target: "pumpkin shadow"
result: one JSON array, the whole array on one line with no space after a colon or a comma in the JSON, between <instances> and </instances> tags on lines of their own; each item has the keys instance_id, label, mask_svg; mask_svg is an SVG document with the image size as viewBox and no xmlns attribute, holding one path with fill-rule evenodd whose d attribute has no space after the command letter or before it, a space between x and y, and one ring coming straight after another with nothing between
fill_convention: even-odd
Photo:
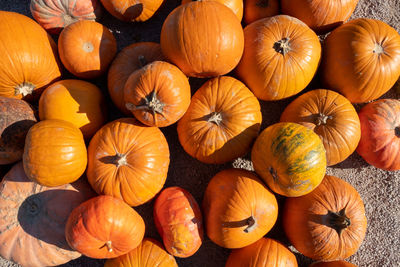
<instances>
[{"instance_id":1,"label":"pumpkin shadow","mask_svg":"<svg viewBox=\"0 0 400 267\"><path fill-rule=\"evenodd\" d=\"M353 152L348 158L341 162L335 165L331 166L329 166L330 168L347 169L358 169L365 168L369 166L370 166L357 152Z\"/></svg>"}]
</instances>

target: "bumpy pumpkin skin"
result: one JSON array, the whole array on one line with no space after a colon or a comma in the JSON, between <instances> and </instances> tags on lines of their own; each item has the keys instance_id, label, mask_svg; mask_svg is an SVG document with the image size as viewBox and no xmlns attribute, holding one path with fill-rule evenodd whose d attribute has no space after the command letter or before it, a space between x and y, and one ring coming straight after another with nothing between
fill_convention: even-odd
<instances>
[{"instance_id":1,"label":"bumpy pumpkin skin","mask_svg":"<svg viewBox=\"0 0 400 267\"><path fill-rule=\"evenodd\" d=\"M308 266L311 267L357 267L357 266L351 263L344 261L332 261L328 262L320 262L314 263Z\"/></svg>"},{"instance_id":2,"label":"bumpy pumpkin skin","mask_svg":"<svg viewBox=\"0 0 400 267\"><path fill-rule=\"evenodd\" d=\"M280 14L280 4L278 0L245 0L244 3L244 20L245 24L249 24L259 19L260 19L273 16Z\"/></svg>"},{"instance_id":3,"label":"bumpy pumpkin skin","mask_svg":"<svg viewBox=\"0 0 400 267\"><path fill-rule=\"evenodd\" d=\"M326 153L322 141L316 133L306 127L296 123L286 122L281 122L270 126L263 131L257 138L252 149L251 158L255 170L268 185L270 189L276 193L289 197L297 197L307 194L320 184L325 174L326 168Z\"/></svg>"},{"instance_id":4,"label":"bumpy pumpkin skin","mask_svg":"<svg viewBox=\"0 0 400 267\"><path fill-rule=\"evenodd\" d=\"M22 157L26 135L31 126L37 122L34 112L29 104L22 100L5 97L0 96L0 164L10 164L22 159Z\"/></svg>"},{"instance_id":5,"label":"bumpy pumpkin skin","mask_svg":"<svg viewBox=\"0 0 400 267\"><path fill-rule=\"evenodd\" d=\"M285 204L283 212L283 226L287 237L297 250L304 255L315 260L330 261L337 260L341 260L349 257L357 251L365 236L367 223L363 201L357 191L349 184L343 180L336 177L327 175L319 186L309 194L296 198L287 198Z\"/></svg>"},{"instance_id":6,"label":"bumpy pumpkin skin","mask_svg":"<svg viewBox=\"0 0 400 267\"><path fill-rule=\"evenodd\" d=\"M400 73L400 36L394 28L381 21L364 18L360 18L351 21L335 29L326 39L324 43L324 55L321 66L321 78L326 88L332 89L341 93L353 103L359 103L371 101L377 99L385 93L395 84L399 77Z\"/></svg>"},{"instance_id":7,"label":"bumpy pumpkin skin","mask_svg":"<svg viewBox=\"0 0 400 267\"><path fill-rule=\"evenodd\" d=\"M207 235L213 242L222 247L232 249L245 247L255 242L261 238L272 228L276 221L278 212L277 200L274 195L259 179L254 173L241 169L228 169L217 173L211 180L206 189L203 200L203 210L205 219Z\"/></svg>"},{"instance_id":8,"label":"bumpy pumpkin skin","mask_svg":"<svg viewBox=\"0 0 400 267\"><path fill-rule=\"evenodd\" d=\"M33 20L23 15L14 12L0 11L0 34L2 41L0 45L0 81L0 96L6 97L31 99L31 94L35 91L35 97L40 94L44 87L60 78L61 73L58 62L57 46L44 29Z\"/></svg>"},{"instance_id":9,"label":"bumpy pumpkin skin","mask_svg":"<svg viewBox=\"0 0 400 267\"><path fill-rule=\"evenodd\" d=\"M153 266L162 267L178 267L178 266L174 257L166 252L162 246L162 244L155 240L150 238L144 238L140 245L128 253L119 257L112 259L106 260L104 267L155 267Z\"/></svg>"},{"instance_id":10,"label":"bumpy pumpkin skin","mask_svg":"<svg viewBox=\"0 0 400 267\"><path fill-rule=\"evenodd\" d=\"M244 43L243 29L238 19L230 9L221 3L213 1L195 1L176 7L168 16L164 22L161 32L161 46L163 53L168 60L180 68L187 76L203 78L212 77L223 75L234 69L238 63L243 53Z\"/></svg>"},{"instance_id":11,"label":"bumpy pumpkin skin","mask_svg":"<svg viewBox=\"0 0 400 267\"><path fill-rule=\"evenodd\" d=\"M80 178L86 169L87 161L87 152L83 136L80 130L70 122L59 120L45 120L37 123L30 128L26 137L23 158L23 164L27 177L41 185L50 187L54 186L58 186L73 182Z\"/></svg>"},{"instance_id":12,"label":"bumpy pumpkin skin","mask_svg":"<svg viewBox=\"0 0 400 267\"><path fill-rule=\"evenodd\" d=\"M262 238L254 243L246 247L235 250L232 251L226 263L225 267L281 267L298 267L297 261L295 256L292 252L279 242L269 238Z\"/></svg>"},{"instance_id":13,"label":"bumpy pumpkin skin","mask_svg":"<svg viewBox=\"0 0 400 267\"><path fill-rule=\"evenodd\" d=\"M79 20L96 20L101 14L101 6L97 0L31 0L30 5L30 10L35 20L45 29L50 33L57 34L65 27Z\"/></svg>"},{"instance_id":14,"label":"bumpy pumpkin skin","mask_svg":"<svg viewBox=\"0 0 400 267\"><path fill-rule=\"evenodd\" d=\"M162 132L157 127L146 127L133 118L123 118L109 123L102 127L94 136L90 142L88 150L88 163L87 176L89 182L97 193L109 195L122 199L128 204L132 206L138 206L152 199L162 188L166 180L170 160L168 144Z\"/></svg>"},{"instance_id":15,"label":"bumpy pumpkin skin","mask_svg":"<svg viewBox=\"0 0 400 267\"><path fill-rule=\"evenodd\" d=\"M109 13L118 19L124 21L129 21L142 22L150 19L159 8L164 0L101 0L103 5Z\"/></svg>"},{"instance_id":16,"label":"bumpy pumpkin skin","mask_svg":"<svg viewBox=\"0 0 400 267\"><path fill-rule=\"evenodd\" d=\"M108 91L114 104L116 105L118 109L126 115L131 115L132 113L126 108L124 98L124 86L130 75L135 71L154 61L160 60L161 61L165 59L162 53L160 44L151 42L138 42L140 43L135 43L124 48L119 52L109 68L108 75Z\"/></svg>"},{"instance_id":17,"label":"bumpy pumpkin skin","mask_svg":"<svg viewBox=\"0 0 400 267\"><path fill-rule=\"evenodd\" d=\"M261 19L250 24L245 27L244 32L245 46L243 56L236 69L237 76L252 90L256 97L262 100L280 100L295 95L304 89L311 81L318 67L321 55L321 46L317 35L305 24L296 18L284 15L277 16Z\"/></svg>"},{"instance_id":18,"label":"bumpy pumpkin skin","mask_svg":"<svg viewBox=\"0 0 400 267\"><path fill-rule=\"evenodd\" d=\"M65 239L64 230L66 222L71 211L80 204L94 195L88 184L80 180L72 184L67 184L62 186L49 188L41 186L36 183L29 180L26 176L21 162L13 166L12 168L6 175L0 184L0 244L0 256L23 266L37 267L48 266L58 266L81 256L81 254L71 249Z\"/></svg>"},{"instance_id":19,"label":"bumpy pumpkin skin","mask_svg":"<svg viewBox=\"0 0 400 267\"><path fill-rule=\"evenodd\" d=\"M162 238L167 251L174 256L184 258L189 257L196 253L202 244L203 236L203 228L202 215L199 207L195 199L190 193L182 188L176 187L170 187L163 190L156 199L154 206L154 220L158 231Z\"/></svg>"},{"instance_id":20,"label":"bumpy pumpkin skin","mask_svg":"<svg viewBox=\"0 0 400 267\"><path fill-rule=\"evenodd\" d=\"M355 151L361 137L360 122L357 112L351 103L343 96L331 90L317 89L306 93L300 96L287 106L280 118L280 122L293 122L298 123L311 129L322 139L326 152L327 166L334 165L343 161Z\"/></svg>"},{"instance_id":21,"label":"bumpy pumpkin skin","mask_svg":"<svg viewBox=\"0 0 400 267\"><path fill-rule=\"evenodd\" d=\"M243 14L243 0L201 0L204 1L216 1L222 4L223 4L232 10L239 20L240 21L242 20ZM196 0L182 0L182 5L191 2Z\"/></svg>"}]
</instances>

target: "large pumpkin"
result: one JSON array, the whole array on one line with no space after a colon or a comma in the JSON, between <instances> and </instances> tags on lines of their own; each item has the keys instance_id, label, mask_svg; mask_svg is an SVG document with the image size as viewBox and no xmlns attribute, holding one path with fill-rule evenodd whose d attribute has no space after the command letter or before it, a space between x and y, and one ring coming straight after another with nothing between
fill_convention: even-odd
<instances>
[{"instance_id":1,"label":"large pumpkin","mask_svg":"<svg viewBox=\"0 0 400 267\"><path fill-rule=\"evenodd\" d=\"M101 0L101 2L108 12L118 19L124 21L131 21L142 22L150 19L159 8L164 0Z\"/></svg>"},{"instance_id":2,"label":"large pumpkin","mask_svg":"<svg viewBox=\"0 0 400 267\"><path fill-rule=\"evenodd\" d=\"M28 178L44 186L58 186L70 183L80 178L86 169L87 161L87 152L83 136L80 130L70 122L59 120L45 120L37 123L30 128L26 137L23 158L23 163L26 174Z\"/></svg>"},{"instance_id":3,"label":"large pumpkin","mask_svg":"<svg viewBox=\"0 0 400 267\"><path fill-rule=\"evenodd\" d=\"M284 15L277 16L261 19L250 24L244 29L245 45L243 56L236 69L237 75L253 92L260 100L278 100L292 96L304 89L311 81L317 69L321 55L321 46L317 35L306 25L298 19Z\"/></svg>"},{"instance_id":4,"label":"large pumpkin","mask_svg":"<svg viewBox=\"0 0 400 267\"><path fill-rule=\"evenodd\" d=\"M326 151L327 165L331 166L343 161L355 151L361 136L360 123L357 112L351 103L343 96L333 91L322 89L318 89L306 93L300 96L287 106L279 119L283 122L293 122L301 124L313 130L322 140Z\"/></svg>"},{"instance_id":5,"label":"large pumpkin","mask_svg":"<svg viewBox=\"0 0 400 267\"><path fill-rule=\"evenodd\" d=\"M204 78L209 77L213 77L226 74L236 67L242 55L244 44L243 30L239 20L229 8L219 2L211 1L196 1L183 5L179 6L170 13L164 22L161 32L161 45L163 53L172 63L176 65L188 76Z\"/></svg>"},{"instance_id":6,"label":"large pumpkin","mask_svg":"<svg viewBox=\"0 0 400 267\"><path fill-rule=\"evenodd\" d=\"M145 225L141 216L133 209L122 200L109 196L98 196L88 200L77 207L70 214L65 227L65 236L69 245L74 249L89 257L102 259L109 258L114 258L126 254L138 246L139 246L143 238L145 230Z\"/></svg>"},{"instance_id":7,"label":"large pumpkin","mask_svg":"<svg viewBox=\"0 0 400 267\"><path fill-rule=\"evenodd\" d=\"M207 235L213 242L220 246L227 248L241 248L249 245L255 242L261 238L272 228L276 221L278 212L277 200L274 195L259 179L255 174L249 171L241 169L228 169L218 173L212 178L207 187L204 195L203 204L203 210L205 219Z\"/></svg>"},{"instance_id":8,"label":"large pumpkin","mask_svg":"<svg viewBox=\"0 0 400 267\"><path fill-rule=\"evenodd\" d=\"M289 197L295 197L307 194L320 184L325 174L326 168L326 153L322 141L316 133L306 127L296 123L285 122L281 122L268 127L258 136L252 149L251 158L255 170L274 192Z\"/></svg>"},{"instance_id":9,"label":"large pumpkin","mask_svg":"<svg viewBox=\"0 0 400 267\"><path fill-rule=\"evenodd\" d=\"M67 243L65 238L64 231L66 222L71 211L80 204L89 198L94 195L88 184L82 181L57 187L50 188L41 186L29 180L25 175L22 163L17 163L6 175L0 185L0 256L6 259L25 267L36 267L61 265L81 256L81 254L71 249Z\"/></svg>"},{"instance_id":10,"label":"large pumpkin","mask_svg":"<svg viewBox=\"0 0 400 267\"><path fill-rule=\"evenodd\" d=\"M328 262L320 262L314 263L308 266L311 267L357 267L357 266L351 263L344 261L332 261Z\"/></svg>"},{"instance_id":11,"label":"large pumpkin","mask_svg":"<svg viewBox=\"0 0 400 267\"><path fill-rule=\"evenodd\" d=\"M19 98L27 97L35 91L40 92L44 87L53 82L61 76L60 69L57 60L57 49L56 45L52 39L41 26L31 19L23 15L14 12L0 11L0 34L2 42L0 44L0 96Z\"/></svg>"},{"instance_id":12,"label":"large pumpkin","mask_svg":"<svg viewBox=\"0 0 400 267\"><path fill-rule=\"evenodd\" d=\"M5 97L0 96L0 164L10 164L22 159L22 157L26 135L31 126L36 123L36 120L34 112L29 104L22 100Z\"/></svg>"},{"instance_id":13,"label":"large pumpkin","mask_svg":"<svg viewBox=\"0 0 400 267\"><path fill-rule=\"evenodd\" d=\"M357 191L348 183L336 177L327 175L319 186L309 194L295 198L287 198L284 208L283 215L283 224L286 235L290 241L299 252L308 257L317 260L329 261L344 259L352 255L357 251L365 236L367 223L363 201Z\"/></svg>"},{"instance_id":14,"label":"large pumpkin","mask_svg":"<svg viewBox=\"0 0 400 267\"><path fill-rule=\"evenodd\" d=\"M232 10L239 20L240 21L242 20L243 14L243 0L201 0L204 1L216 1L228 7ZM182 0L182 4L185 4L194 1L199 1L197 0Z\"/></svg>"},{"instance_id":15,"label":"large pumpkin","mask_svg":"<svg viewBox=\"0 0 400 267\"><path fill-rule=\"evenodd\" d=\"M131 206L137 206L146 202L152 198L160 191L164 184L167 176L169 161L169 148L166 140L162 132L157 127L147 127L138 122L134 119L123 118L109 123L102 127L94 136L90 142L88 150L88 163L87 176L90 183L97 193L109 195L122 199Z\"/></svg>"},{"instance_id":16,"label":"large pumpkin","mask_svg":"<svg viewBox=\"0 0 400 267\"><path fill-rule=\"evenodd\" d=\"M145 125L159 127L169 126L179 120L184 114L188 108L190 103L191 93L190 85L187 76L177 67L169 63L161 61L155 61L132 73L126 82L124 89L124 100L126 108L131 111L134 116Z\"/></svg>"},{"instance_id":17,"label":"large pumpkin","mask_svg":"<svg viewBox=\"0 0 400 267\"><path fill-rule=\"evenodd\" d=\"M132 113L126 108L124 100L124 87L127 80L133 72L156 60L163 60L164 58L161 51L161 47L159 44L151 42L139 42L130 45L124 48L119 52L109 68L108 75L108 91L113 102L121 112L122 111L126 116Z\"/></svg>"},{"instance_id":18,"label":"large pumpkin","mask_svg":"<svg viewBox=\"0 0 400 267\"><path fill-rule=\"evenodd\" d=\"M379 98L393 86L399 77L400 73L400 36L395 29L383 22L378 20L364 18L360 18L351 21L335 29L326 39L324 43L324 50L321 68L321 75L323 82L327 88L338 91L352 102L355 103L367 102Z\"/></svg>"},{"instance_id":19,"label":"large pumpkin","mask_svg":"<svg viewBox=\"0 0 400 267\"><path fill-rule=\"evenodd\" d=\"M245 24L249 24L257 20L268 17L274 16L280 14L280 4L279 0L245 0L244 3L244 20Z\"/></svg>"},{"instance_id":20,"label":"large pumpkin","mask_svg":"<svg viewBox=\"0 0 400 267\"><path fill-rule=\"evenodd\" d=\"M179 122L177 129L180 143L188 154L202 162L209 163L223 163L244 155L250 148L252 143L258 134L261 123L262 117L258 100L244 84L234 78L226 76L222 76L207 81L193 96L188 110Z\"/></svg>"}]
</instances>

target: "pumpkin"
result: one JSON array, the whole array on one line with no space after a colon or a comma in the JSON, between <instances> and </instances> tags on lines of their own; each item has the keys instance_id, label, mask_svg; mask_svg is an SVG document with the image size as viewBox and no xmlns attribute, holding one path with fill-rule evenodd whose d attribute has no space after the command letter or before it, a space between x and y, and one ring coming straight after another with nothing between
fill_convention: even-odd
<instances>
[{"instance_id":1,"label":"pumpkin","mask_svg":"<svg viewBox=\"0 0 400 267\"><path fill-rule=\"evenodd\" d=\"M328 262L319 262L311 264L309 267L357 267L357 266L351 263L344 261L332 261Z\"/></svg>"},{"instance_id":2,"label":"pumpkin","mask_svg":"<svg viewBox=\"0 0 400 267\"><path fill-rule=\"evenodd\" d=\"M284 206L283 215L283 226L287 237L297 250L304 255L315 260L330 261L344 259L352 255L357 251L365 236L367 223L363 201L357 191L351 185L337 177L327 175L319 186L309 194L295 198L287 198Z\"/></svg>"},{"instance_id":3,"label":"pumpkin","mask_svg":"<svg viewBox=\"0 0 400 267\"><path fill-rule=\"evenodd\" d=\"M232 11L227 7L219 2L211 1L195 1L176 7L168 16L163 24L161 32L161 47L163 53L169 61L178 66L187 76L203 78L209 77L213 77L226 74L235 68L243 54L244 42L243 30L240 22Z\"/></svg>"},{"instance_id":4,"label":"pumpkin","mask_svg":"<svg viewBox=\"0 0 400 267\"><path fill-rule=\"evenodd\" d=\"M157 127L146 127L132 118L122 118L109 123L102 127L94 136L90 142L88 150L88 160L87 177L89 182L98 194L110 195L122 199L131 206L138 206L148 201L156 195L164 185L167 175L169 163L169 149L168 144L162 132Z\"/></svg>"},{"instance_id":5,"label":"pumpkin","mask_svg":"<svg viewBox=\"0 0 400 267\"><path fill-rule=\"evenodd\" d=\"M108 12L115 17L120 20L125 21L131 21L142 22L150 19L159 8L163 2L163 0L101 0L101 2Z\"/></svg>"},{"instance_id":6,"label":"pumpkin","mask_svg":"<svg viewBox=\"0 0 400 267\"><path fill-rule=\"evenodd\" d=\"M49 86L41 95L39 103L39 116L41 120L58 119L68 121L72 123L81 130L85 138L89 138L93 136L96 131L103 125L106 119L105 106L105 100L99 88L93 84L85 81L71 79L59 81Z\"/></svg>"},{"instance_id":7,"label":"pumpkin","mask_svg":"<svg viewBox=\"0 0 400 267\"><path fill-rule=\"evenodd\" d=\"M97 0L31 0L30 5L30 10L34 19L45 29L50 33L57 34L65 27L79 20L95 20L101 15L101 7Z\"/></svg>"},{"instance_id":8,"label":"pumpkin","mask_svg":"<svg viewBox=\"0 0 400 267\"><path fill-rule=\"evenodd\" d=\"M243 14L243 0L201 0L204 1L216 1L222 4L223 4L232 10L239 20L240 21L242 20ZM182 5L194 1L198 1L196 0L182 0Z\"/></svg>"},{"instance_id":9,"label":"pumpkin","mask_svg":"<svg viewBox=\"0 0 400 267\"><path fill-rule=\"evenodd\" d=\"M42 27L33 20L23 15L14 12L0 11L0 35L2 41L0 45L0 81L0 96L16 98L28 98L35 90L37 96L44 87L60 78L61 74L57 59L57 48L55 43Z\"/></svg>"},{"instance_id":10,"label":"pumpkin","mask_svg":"<svg viewBox=\"0 0 400 267\"><path fill-rule=\"evenodd\" d=\"M143 238L145 230L145 225L141 216L132 208L120 199L104 195L92 198L81 204L72 211L68 218L65 229L66 240L71 247L86 256L99 259L114 258L126 254L138 246L139 246Z\"/></svg>"},{"instance_id":11,"label":"pumpkin","mask_svg":"<svg viewBox=\"0 0 400 267\"><path fill-rule=\"evenodd\" d=\"M293 122L298 123L311 129L322 139L326 151L327 165L329 166L334 165L343 161L355 151L361 136L360 123L357 112L351 103L343 96L331 90L317 89L306 93L300 96L287 106L281 116L281 122Z\"/></svg>"},{"instance_id":12,"label":"pumpkin","mask_svg":"<svg viewBox=\"0 0 400 267\"><path fill-rule=\"evenodd\" d=\"M170 187L163 190L156 199L154 206L154 220L158 231L162 238L167 251L174 256L184 258L192 256L201 247L203 236L203 230L202 215L199 207L193 196L187 191L179 187Z\"/></svg>"},{"instance_id":13,"label":"pumpkin","mask_svg":"<svg viewBox=\"0 0 400 267\"><path fill-rule=\"evenodd\" d=\"M144 238L140 245L128 253L113 259L109 259L105 262L104 267L155 267L153 266L162 267L178 267L175 258L166 252L158 241L150 238Z\"/></svg>"},{"instance_id":14,"label":"pumpkin","mask_svg":"<svg viewBox=\"0 0 400 267\"><path fill-rule=\"evenodd\" d=\"M267 17L275 16L280 14L280 5L279 0L244 0L244 20L245 24L249 24L257 20Z\"/></svg>"},{"instance_id":15,"label":"pumpkin","mask_svg":"<svg viewBox=\"0 0 400 267\"><path fill-rule=\"evenodd\" d=\"M188 110L178 123L177 130L180 143L186 152L200 161L206 163L212 163L216 164L228 162L247 153L258 134L260 128L262 117L258 100L244 84L234 78L226 76L222 76L207 81L193 96Z\"/></svg>"},{"instance_id":16,"label":"pumpkin","mask_svg":"<svg viewBox=\"0 0 400 267\"><path fill-rule=\"evenodd\" d=\"M277 200L274 195L261 181L254 173L243 169L228 169L219 172L212 178L207 187L204 195L203 204L203 209L208 237L215 243L220 246L227 248L241 248L252 244L260 239L272 228L276 221L278 212Z\"/></svg>"},{"instance_id":17,"label":"pumpkin","mask_svg":"<svg viewBox=\"0 0 400 267\"><path fill-rule=\"evenodd\" d=\"M324 43L324 55L321 67L321 78L326 87L341 93L353 103L358 103L371 101L380 97L394 85L398 79L400 74L400 36L395 29L383 22L374 19L360 18L351 21L337 28L327 37Z\"/></svg>"},{"instance_id":18,"label":"pumpkin","mask_svg":"<svg viewBox=\"0 0 400 267\"><path fill-rule=\"evenodd\" d=\"M321 54L321 46L317 35L306 25L298 19L284 15L277 16L261 19L246 26L244 30L245 42L245 46L243 56L236 69L237 76L252 90L256 97L262 100L278 100L292 96L300 92L310 83L316 72L319 62Z\"/></svg>"},{"instance_id":19,"label":"pumpkin","mask_svg":"<svg viewBox=\"0 0 400 267\"><path fill-rule=\"evenodd\" d=\"M41 185L50 187L63 185L77 180L85 171L87 163L87 153L85 143L81 131L71 123L63 120L45 120L37 123L30 128L26 137L23 158L23 164L27 177Z\"/></svg>"},{"instance_id":20,"label":"pumpkin","mask_svg":"<svg viewBox=\"0 0 400 267\"><path fill-rule=\"evenodd\" d=\"M60 58L66 69L74 75L80 78L89 79L97 78L107 71L108 66L112 61L117 51L117 44L115 38L108 28L94 21L85 20L81 20L70 25L63 29L59 37L58 46Z\"/></svg>"},{"instance_id":21,"label":"pumpkin","mask_svg":"<svg viewBox=\"0 0 400 267\"><path fill-rule=\"evenodd\" d=\"M10 260L22 266L36 267L49 266L58 266L81 256L79 252L73 251L67 244L64 233L65 224L71 211L80 204L94 195L89 185L80 180L75 183L51 188L41 186L29 180L25 175L22 163L20 162L13 166L11 170L7 173L0 185L0 256L8 260Z\"/></svg>"},{"instance_id":22,"label":"pumpkin","mask_svg":"<svg viewBox=\"0 0 400 267\"><path fill-rule=\"evenodd\" d=\"M273 267L277 266L288 267L296 267L298 266L296 258L294 254L283 245L279 242L269 238L262 238L254 243L248 246L239 249L233 250L229 256L227 261L225 267Z\"/></svg>"},{"instance_id":23,"label":"pumpkin","mask_svg":"<svg viewBox=\"0 0 400 267\"><path fill-rule=\"evenodd\" d=\"M36 123L36 120L34 112L29 104L25 101L6 97L0 97L0 164L10 164L22 159L22 157L26 135L31 126Z\"/></svg>"},{"instance_id":24,"label":"pumpkin","mask_svg":"<svg viewBox=\"0 0 400 267\"><path fill-rule=\"evenodd\" d=\"M398 156L398 152L400 149L400 101L396 99L381 99L364 106L359 112L359 116L361 124L361 138L357 148L357 153L363 157L366 162L378 168L391 171L400 170L400 159Z\"/></svg>"},{"instance_id":25,"label":"pumpkin","mask_svg":"<svg viewBox=\"0 0 400 267\"><path fill-rule=\"evenodd\" d=\"M122 111L126 116L132 113L125 107L124 96L124 87L127 80L133 72L143 67L147 64L157 60L163 60L164 58L161 51L161 47L159 44L151 42L138 42L123 48L117 55L111 65L108 72L108 91L113 102L121 112Z\"/></svg>"},{"instance_id":26,"label":"pumpkin","mask_svg":"<svg viewBox=\"0 0 400 267\"><path fill-rule=\"evenodd\" d=\"M159 127L169 126L179 120L184 114L189 107L191 95L190 85L187 76L177 67L169 63L161 61L155 61L132 73L126 82L124 89L124 100L126 104L126 108L131 111L134 116L145 125Z\"/></svg>"},{"instance_id":27,"label":"pumpkin","mask_svg":"<svg viewBox=\"0 0 400 267\"><path fill-rule=\"evenodd\" d=\"M342 24L349 19L357 6L358 0L334 0L330 1L322 0L281 0L281 5L282 13L288 15L298 18L315 31L319 33L325 33Z\"/></svg>"},{"instance_id":28,"label":"pumpkin","mask_svg":"<svg viewBox=\"0 0 400 267\"><path fill-rule=\"evenodd\" d=\"M297 123L285 122L281 122L272 125L266 128L257 138L252 149L251 158L255 170L268 185L270 189L276 193L289 197L295 197L304 195L309 193L320 184L325 174L326 168L326 153L322 141L317 134L310 129Z\"/></svg>"}]
</instances>

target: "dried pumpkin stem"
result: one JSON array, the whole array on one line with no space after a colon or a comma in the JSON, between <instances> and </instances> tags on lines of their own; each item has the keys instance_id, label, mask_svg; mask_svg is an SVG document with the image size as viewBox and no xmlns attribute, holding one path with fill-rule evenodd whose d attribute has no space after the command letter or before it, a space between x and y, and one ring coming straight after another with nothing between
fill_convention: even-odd
<instances>
[{"instance_id":1,"label":"dried pumpkin stem","mask_svg":"<svg viewBox=\"0 0 400 267\"><path fill-rule=\"evenodd\" d=\"M216 111L212 112L209 116L209 117L207 121L210 122L214 123L219 126L222 121L222 116L220 112L214 112Z\"/></svg>"},{"instance_id":2,"label":"dried pumpkin stem","mask_svg":"<svg viewBox=\"0 0 400 267\"><path fill-rule=\"evenodd\" d=\"M328 211L328 226L336 230L339 235L340 235L342 231L351 225L351 221L350 218L347 217L345 213L345 209L340 210L342 211L336 212Z\"/></svg>"},{"instance_id":3,"label":"dried pumpkin stem","mask_svg":"<svg viewBox=\"0 0 400 267\"><path fill-rule=\"evenodd\" d=\"M322 113L320 113L316 116L315 123L318 126L322 125L326 125L328 119L332 119L332 116L329 116Z\"/></svg>"},{"instance_id":4,"label":"dried pumpkin stem","mask_svg":"<svg viewBox=\"0 0 400 267\"><path fill-rule=\"evenodd\" d=\"M112 241L107 241L105 244L105 245L107 248L109 253L113 252L112 245Z\"/></svg>"},{"instance_id":5,"label":"dried pumpkin stem","mask_svg":"<svg viewBox=\"0 0 400 267\"><path fill-rule=\"evenodd\" d=\"M291 49L290 44L290 38L286 37L288 38L284 38L276 42L275 42L273 47L276 51L277 52L282 54L283 55L287 54Z\"/></svg>"},{"instance_id":6,"label":"dried pumpkin stem","mask_svg":"<svg viewBox=\"0 0 400 267\"><path fill-rule=\"evenodd\" d=\"M29 82L24 82L21 84L16 86L15 89L15 96L20 95L20 94L24 97L30 94L32 94L36 86Z\"/></svg>"},{"instance_id":7,"label":"dried pumpkin stem","mask_svg":"<svg viewBox=\"0 0 400 267\"><path fill-rule=\"evenodd\" d=\"M165 104L158 99L155 91L154 89L151 95L144 98L145 103L137 106L132 103L127 103L126 106L127 109L132 111L137 110L147 110L151 111L155 116L155 113L163 114L163 109L165 105Z\"/></svg>"},{"instance_id":8,"label":"dried pumpkin stem","mask_svg":"<svg viewBox=\"0 0 400 267\"><path fill-rule=\"evenodd\" d=\"M256 222L253 216L251 216L243 220L239 221L230 222L226 222L222 224L224 227L233 228L248 226L243 230L246 233L248 233L254 230L256 226Z\"/></svg>"},{"instance_id":9,"label":"dried pumpkin stem","mask_svg":"<svg viewBox=\"0 0 400 267\"><path fill-rule=\"evenodd\" d=\"M373 53L375 53L379 55L385 52L384 51L384 50L381 44L376 43L374 48Z\"/></svg>"},{"instance_id":10,"label":"dried pumpkin stem","mask_svg":"<svg viewBox=\"0 0 400 267\"><path fill-rule=\"evenodd\" d=\"M115 156L114 164L118 167L122 166L127 165L127 160L126 155L121 153L117 152Z\"/></svg>"},{"instance_id":11,"label":"dried pumpkin stem","mask_svg":"<svg viewBox=\"0 0 400 267\"><path fill-rule=\"evenodd\" d=\"M147 62L144 56L143 55L139 55L138 57L138 61L139 61L141 67L145 67L143 66L147 65Z\"/></svg>"}]
</instances>

